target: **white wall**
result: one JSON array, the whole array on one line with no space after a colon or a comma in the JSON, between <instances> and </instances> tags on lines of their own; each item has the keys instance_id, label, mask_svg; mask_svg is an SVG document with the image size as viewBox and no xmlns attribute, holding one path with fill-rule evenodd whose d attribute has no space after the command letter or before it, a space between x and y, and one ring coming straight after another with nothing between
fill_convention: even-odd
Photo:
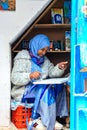
<instances>
[{"instance_id":1,"label":"white wall","mask_svg":"<svg viewBox=\"0 0 87 130\"><path fill-rule=\"evenodd\" d=\"M16 11L0 11L0 126L8 126L10 122L10 89L11 89L10 74L11 70L10 72L11 66L10 68L11 62L11 55L10 50L11 52L10 44L12 44L16 38L20 36L23 31L30 25L41 12L48 4L48 3L53 0L16 0Z\"/></svg>"}]
</instances>

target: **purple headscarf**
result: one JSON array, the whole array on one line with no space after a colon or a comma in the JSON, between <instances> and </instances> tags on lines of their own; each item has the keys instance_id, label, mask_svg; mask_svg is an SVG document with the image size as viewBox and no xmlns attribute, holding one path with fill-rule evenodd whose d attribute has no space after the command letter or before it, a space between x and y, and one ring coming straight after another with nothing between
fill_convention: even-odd
<instances>
[{"instance_id":1,"label":"purple headscarf","mask_svg":"<svg viewBox=\"0 0 87 130\"><path fill-rule=\"evenodd\" d=\"M42 49L43 48L51 46L50 45L50 41L48 37L46 35L42 34L39 34L37 35L33 38L30 40L29 47L29 52L33 61L37 64L39 64L43 62L44 61L44 57L42 57L38 56L38 50Z\"/></svg>"}]
</instances>

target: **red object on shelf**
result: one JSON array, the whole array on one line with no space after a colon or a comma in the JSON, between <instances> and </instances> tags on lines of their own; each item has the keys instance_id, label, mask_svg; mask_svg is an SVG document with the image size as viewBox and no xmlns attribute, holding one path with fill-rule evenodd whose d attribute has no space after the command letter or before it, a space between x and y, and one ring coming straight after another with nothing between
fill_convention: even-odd
<instances>
[{"instance_id":1,"label":"red object on shelf","mask_svg":"<svg viewBox=\"0 0 87 130\"><path fill-rule=\"evenodd\" d=\"M26 110L24 106L20 106L15 110L10 111L12 112L11 115L12 113L11 118L12 122L16 127L20 129L21 128L26 128L27 127L26 124L26 119L27 117L29 122L31 116L32 110L32 108L26 108Z\"/></svg>"}]
</instances>

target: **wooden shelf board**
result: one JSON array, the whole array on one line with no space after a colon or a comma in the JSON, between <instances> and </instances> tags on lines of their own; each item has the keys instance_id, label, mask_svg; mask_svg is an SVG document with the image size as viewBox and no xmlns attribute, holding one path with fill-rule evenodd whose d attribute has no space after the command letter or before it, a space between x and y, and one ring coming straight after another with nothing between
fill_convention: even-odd
<instances>
[{"instance_id":1,"label":"wooden shelf board","mask_svg":"<svg viewBox=\"0 0 87 130\"><path fill-rule=\"evenodd\" d=\"M34 28L70 28L72 26L69 24L36 24L35 23Z\"/></svg>"},{"instance_id":2,"label":"wooden shelf board","mask_svg":"<svg viewBox=\"0 0 87 130\"><path fill-rule=\"evenodd\" d=\"M66 53L71 51L49 51L46 53Z\"/></svg>"},{"instance_id":3,"label":"wooden shelf board","mask_svg":"<svg viewBox=\"0 0 87 130\"><path fill-rule=\"evenodd\" d=\"M46 53L66 53L71 51L49 51ZM17 53L22 50L13 50L14 53Z\"/></svg>"}]
</instances>

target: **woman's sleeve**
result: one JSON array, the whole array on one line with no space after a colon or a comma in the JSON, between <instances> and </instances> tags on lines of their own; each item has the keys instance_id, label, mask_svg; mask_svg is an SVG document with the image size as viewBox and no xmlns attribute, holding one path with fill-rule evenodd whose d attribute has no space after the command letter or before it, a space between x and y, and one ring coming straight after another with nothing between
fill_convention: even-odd
<instances>
[{"instance_id":1,"label":"woman's sleeve","mask_svg":"<svg viewBox=\"0 0 87 130\"><path fill-rule=\"evenodd\" d=\"M48 61L46 61L48 65L48 71L49 77L61 77L63 74L64 72L65 71L58 68L58 63L55 67L53 64L53 62L52 64L48 58L45 59Z\"/></svg>"},{"instance_id":2,"label":"woman's sleeve","mask_svg":"<svg viewBox=\"0 0 87 130\"><path fill-rule=\"evenodd\" d=\"M30 68L28 67L32 65L30 64L29 60L23 59L19 59L15 61L14 64L11 75L11 80L14 85L19 86L25 85L29 83L30 80L29 75L30 73L28 69Z\"/></svg>"}]
</instances>

